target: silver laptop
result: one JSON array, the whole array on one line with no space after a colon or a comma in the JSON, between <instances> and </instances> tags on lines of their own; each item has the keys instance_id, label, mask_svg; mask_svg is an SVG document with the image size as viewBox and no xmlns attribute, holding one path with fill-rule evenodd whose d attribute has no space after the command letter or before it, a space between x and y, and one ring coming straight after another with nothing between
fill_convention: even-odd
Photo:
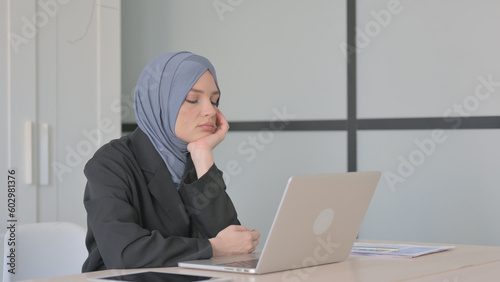
<instances>
[{"instance_id":1,"label":"silver laptop","mask_svg":"<svg viewBox=\"0 0 500 282\"><path fill-rule=\"evenodd\" d=\"M300 268L343 261L348 258L381 175L381 172L353 172L349 173L293 176L289 180L263 250L254 253L234 256L219 257L210 259L179 262L180 267L259 274Z\"/></svg>"}]
</instances>

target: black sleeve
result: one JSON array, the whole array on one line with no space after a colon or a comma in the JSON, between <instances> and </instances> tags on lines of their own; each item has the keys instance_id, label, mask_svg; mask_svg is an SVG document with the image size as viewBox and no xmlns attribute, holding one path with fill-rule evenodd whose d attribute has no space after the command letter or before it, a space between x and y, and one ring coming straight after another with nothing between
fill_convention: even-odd
<instances>
[{"instance_id":1,"label":"black sleeve","mask_svg":"<svg viewBox=\"0 0 500 282\"><path fill-rule=\"evenodd\" d=\"M212 254L212 249L209 241L204 238L193 238L176 235L168 236L156 230L143 228L141 216L141 202L136 199L142 195L137 195L138 191L135 176L134 166L127 164L126 160L113 160L113 156L101 156L90 161L85 168L85 174L88 180L85 192L84 203L88 216L88 225L89 231L86 242L89 250L89 257L83 267L83 272L101 269L175 266L178 261L205 258L210 258ZM218 227L206 227L210 235L214 233ZM157 218L158 225L167 219ZM165 226L174 230L175 226ZM211 204L209 210L215 209ZM224 221L223 225L230 221Z\"/></svg>"},{"instance_id":2,"label":"black sleeve","mask_svg":"<svg viewBox=\"0 0 500 282\"><path fill-rule=\"evenodd\" d=\"M197 178L195 169L188 171L183 180L179 190L181 196L189 214L191 219L197 227L199 232L203 238L212 238L216 236L218 232L230 225L239 225L240 223L237 218L237 214L233 204L226 192L226 187L222 176L222 172L214 164L199 180Z\"/></svg>"}]
</instances>

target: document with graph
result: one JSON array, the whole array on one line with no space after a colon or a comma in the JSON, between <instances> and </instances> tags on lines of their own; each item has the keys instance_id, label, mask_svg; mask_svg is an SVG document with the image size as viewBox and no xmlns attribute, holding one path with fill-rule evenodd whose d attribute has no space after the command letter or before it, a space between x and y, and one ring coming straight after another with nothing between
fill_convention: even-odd
<instances>
[{"instance_id":1,"label":"document with graph","mask_svg":"<svg viewBox=\"0 0 500 282\"><path fill-rule=\"evenodd\" d=\"M454 248L456 246L425 246L419 245L397 244L371 243L365 243L355 242L351 252L352 255L376 255L380 256L401 257L411 258L429 254L449 250Z\"/></svg>"}]
</instances>

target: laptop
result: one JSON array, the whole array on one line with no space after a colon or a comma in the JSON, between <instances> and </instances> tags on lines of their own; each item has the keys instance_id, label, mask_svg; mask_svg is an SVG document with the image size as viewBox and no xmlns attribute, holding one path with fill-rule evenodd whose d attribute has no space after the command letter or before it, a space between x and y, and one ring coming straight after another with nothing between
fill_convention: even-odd
<instances>
[{"instance_id":1,"label":"laptop","mask_svg":"<svg viewBox=\"0 0 500 282\"><path fill-rule=\"evenodd\" d=\"M381 175L378 171L376 172L356 172L333 174L303 175L292 176L289 180L263 249L254 253L180 262L179 267L258 274L301 268L344 261L348 258Z\"/></svg>"}]
</instances>

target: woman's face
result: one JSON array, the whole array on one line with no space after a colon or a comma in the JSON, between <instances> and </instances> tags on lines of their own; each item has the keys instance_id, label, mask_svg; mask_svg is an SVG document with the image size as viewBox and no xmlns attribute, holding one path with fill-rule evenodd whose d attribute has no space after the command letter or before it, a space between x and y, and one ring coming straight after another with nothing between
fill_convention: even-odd
<instances>
[{"instance_id":1,"label":"woman's face","mask_svg":"<svg viewBox=\"0 0 500 282\"><path fill-rule=\"evenodd\" d=\"M219 90L210 71L207 70L198 80L187 95L179 111L175 126L175 133L177 137L189 143L198 140L215 132L216 126L216 114L218 107L218 101L220 94Z\"/></svg>"}]
</instances>

